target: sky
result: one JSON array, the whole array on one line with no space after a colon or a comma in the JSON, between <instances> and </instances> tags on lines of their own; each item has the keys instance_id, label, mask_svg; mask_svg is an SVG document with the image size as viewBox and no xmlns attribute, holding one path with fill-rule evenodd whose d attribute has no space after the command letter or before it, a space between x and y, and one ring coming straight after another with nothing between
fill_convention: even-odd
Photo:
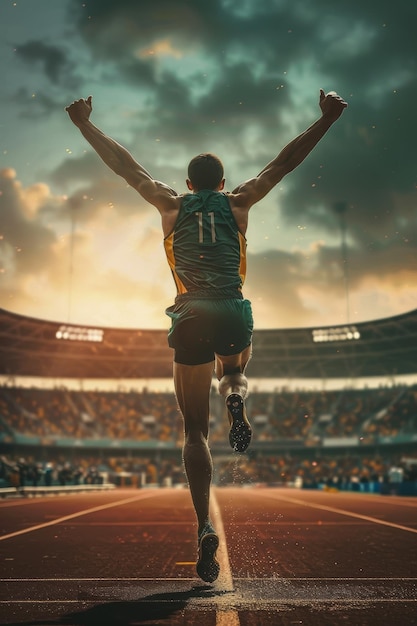
<instances>
[{"instance_id":1,"label":"sky","mask_svg":"<svg viewBox=\"0 0 417 626\"><path fill-rule=\"evenodd\" d=\"M338 92L349 106L306 160L250 211L247 257L249 266L243 294L252 301L256 328L308 327L361 322L396 315L417 308L417 161L416 157L417 43L415 36L417 2L360 0L149 0L0 0L0 74L2 78L0 132L0 307L23 315L68 323L131 328L168 328L169 321L163 310L174 302L175 286L164 255L159 213L102 162L69 119L64 107L74 100L93 96L92 121L104 132L124 145L153 176L184 194L188 161L200 152L215 152L224 162L227 190L256 175L288 142L319 118L319 89Z\"/></svg>"}]
</instances>

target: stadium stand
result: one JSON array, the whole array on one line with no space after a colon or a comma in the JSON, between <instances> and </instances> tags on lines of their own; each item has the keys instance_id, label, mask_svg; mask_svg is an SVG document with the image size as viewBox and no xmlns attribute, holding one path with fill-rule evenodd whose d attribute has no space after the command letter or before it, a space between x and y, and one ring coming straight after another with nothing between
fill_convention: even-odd
<instances>
[{"instance_id":1,"label":"stadium stand","mask_svg":"<svg viewBox=\"0 0 417 626\"><path fill-rule=\"evenodd\" d=\"M146 330L103 328L72 325L33 319L0 309L0 375L21 376L45 376L85 378L111 378L118 379L170 377L172 372L172 354L167 343L166 330ZM254 352L256 356L248 365L248 375L257 378L295 379L302 378L354 378L368 376L395 376L417 372L417 310L390 318L357 324L318 328L258 330L254 334Z\"/></svg>"},{"instance_id":2,"label":"stadium stand","mask_svg":"<svg viewBox=\"0 0 417 626\"><path fill-rule=\"evenodd\" d=\"M397 317L353 325L320 328L256 331L254 337L255 357L249 364L248 373L251 378L276 379L277 387L272 391L257 391L255 385L247 401L247 409L256 434L248 454L237 458L232 455L227 443L228 424L222 400L213 387L211 401L211 443L216 465L216 480L219 484L236 483L296 484L300 486L416 494L417 385L407 386L397 378L401 375L417 373L417 310ZM172 354L167 346L166 331L97 328L64 324L29 318L0 310L0 374L3 378L0 399L0 488L92 484L105 480L118 484L146 485L184 484L181 462L182 425L174 394L170 392L153 392L146 388L145 379L170 377ZM281 379L319 378L323 381L337 377L356 381L359 376L384 377L385 383L376 387L309 390L301 388L295 391L279 386ZM122 380L128 389L131 378L145 381L140 392L132 389L112 391L69 389L59 381L65 378ZM15 381L28 376L55 378L53 388L24 387Z\"/></svg>"}]
</instances>

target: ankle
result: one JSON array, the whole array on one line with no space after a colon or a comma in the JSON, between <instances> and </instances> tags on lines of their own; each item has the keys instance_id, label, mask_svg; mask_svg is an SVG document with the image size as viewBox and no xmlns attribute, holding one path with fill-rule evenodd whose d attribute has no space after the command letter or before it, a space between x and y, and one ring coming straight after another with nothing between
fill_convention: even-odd
<instances>
[{"instance_id":1,"label":"ankle","mask_svg":"<svg viewBox=\"0 0 417 626\"><path fill-rule=\"evenodd\" d=\"M198 535L200 536L202 533L206 528L211 528L209 529L214 530L213 524L212 523L209 517L208 517L201 523L199 523L198 528Z\"/></svg>"}]
</instances>

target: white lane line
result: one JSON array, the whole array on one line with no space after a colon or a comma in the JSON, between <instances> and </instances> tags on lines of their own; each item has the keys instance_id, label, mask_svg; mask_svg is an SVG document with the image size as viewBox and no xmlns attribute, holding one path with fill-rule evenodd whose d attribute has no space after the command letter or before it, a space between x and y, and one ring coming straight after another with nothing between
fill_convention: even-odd
<instances>
[{"instance_id":1,"label":"white lane line","mask_svg":"<svg viewBox=\"0 0 417 626\"><path fill-rule=\"evenodd\" d=\"M313 597L302 599L295 598L287 599L258 599L242 600L240 603L240 609L255 609L264 606L270 609L277 606L278 610L285 605L295 606L334 604L346 605L350 608L360 607L362 605L369 608L369 604L384 604L382 603L392 604L417 603L417 598L378 598L366 599L356 598L318 599ZM0 605L23 605L28 604L32 605L47 604L68 604L97 605L97 600L80 600L76 599L70 600L66 599L56 600L49 599L45 600L25 600L0 600ZM237 618L237 611L233 610L226 610L224 611L220 609L216 614L216 626L232 626L239 625L240 621L234 622L231 614L236 614ZM172 602L171 600L158 600L158 604L168 604Z\"/></svg>"},{"instance_id":2,"label":"white lane line","mask_svg":"<svg viewBox=\"0 0 417 626\"><path fill-rule=\"evenodd\" d=\"M74 496L78 499L84 496L90 500L94 495L98 497L112 493L115 497L118 489L110 491L99 491L77 492L60 492L62 493L55 492L44 495L26 496L19 496L19 499L3 500L0 503L0 510L4 508L11 508L19 506L24 506L34 504L43 504L46 502L52 503L56 498L60 497L68 499Z\"/></svg>"},{"instance_id":3,"label":"white lane line","mask_svg":"<svg viewBox=\"0 0 417 626\"><path fill-rule=\"evenodd\" d=\"M84 605L93 604L97 604L97 601L79 600L70 600L66 599L62 600L54 600L50 599L46 600L38 600L34 599L32 600L0 600L0 605L5 604L6 606L13 605L23 605L27 604L31 605L52 604L80 604Z\"/></svg>"},{"instance_id":4,"label":"white lane line","mask_svg":"<svg viewBox=\"0 0 417 626\"><path fill-rule=\"evenodd\" d=\"M216 626L239 626L240 623L238 613L235 609L219 609L217 606L216 615Z\"/></svg>"},{"instance_id":5,"label":"white lane line","mask_svg":"<svg viewBox=\"0 0 417 626\"><path fill-rule=\"evenodd\" d=\"M220 573L215 586L219 586L221 591L230 592L234 590L233 582L227 548L226 538L223 523L219 506L215 492L212 489L211 494L211 513L215 529L219 537L219 548L217 553L217 557L220 565Z\"/></svg>"},{"instance_id":6,"label":"white lane line","mask_svg":"<svg viewBox=\"0 0 417 626\"><path fill-rule=\"evenodd\" d=\"M68 515L46 522L4 535L0 536L0 541L2 541L28 533L43 529L50 526L56 525L69 520L86 515L122 505L156 496L156 493L147 493L133 497L84 510Z\"/></svg>"},{"instance_id":7,"label":"white lane line","mask_svg":"<svg viewBox=\"0 0 417 626\"><path fill-rule=\"evenodd\" d=\"M173 527L173 521L147 520L133 520L135 521L113 522L77 522L73 524L73 526L82 527L88 526L101 527L108 527L106 526L116 527L143 526L149 526L153 528L155 526L168 526ZM193 525L193 521L175 521L175 526L188 526L188 527Z\"/></svg>"},{"instance_id":8,"label":"white lane line","mask_svg":"<svg viewBox=\"0 0 417 626\"><path fill-rule=\"evenodd\" d=\"M37 496L39 497L28 499L21 498L23 499L16 501L9 501L11 502L5 501L0 503L0 510L4 509L8 509L20 506L24 506L34 504L43 504L46 500L51 503L51 498L47 497Z\"/></svg>"},{"instance_id":9,"label":"white lane line","mask_svg":"<svg viewBox=\"0 0 417 626\"><path fill-rule=\"evenodd\" d=\"M53 577L55 578L6 578L0 579L0 582L30 582L34 583L55 582L93 582L97 583L104 582L142 582L146 581L150 582L181 581L193 581L200 580L195 577L165 577L161 578L157 577L122 577L118 578L92 577L78 578L80 577L70 578L72 577L64 578Z\"/></svg>"},{"instance_id":10,"label":"white lane line","mask_svg":"<svg viewBox=\"0 0 417 626\"><path fill-rule=\"evenodd\" d=\"M409 593L405 591L403 586L405 582L415 582L417 578L340 578L336 577L322 578L279 578L236 578L235 580L253 583L253 591L260 593L257 581L264 583L274 583L277 591L281 587L288 590L288 584L294 588L293 593L287 593L285 598L278 593L279 597L271 598L257 597L252 593L245 597L234 598L219 596L214 603L212 598L206 598L207 602L200 600L189 604L188 609L209 605L216 608L216 626L239 626L238 610L259 610L265 606L271 610L276 610L285 605L320 605L337 603L357 607L361 605L368 606L370 602L377 604L385 603L389 605L417 602L414 592L414 586L410 588ZM326 583L330 581L338 583L338 587L345 582L382 584L387 582L391 583L390 590L392 597L375 597L375 590L370 586L363 585L363 593L368 589L369 596L357 598L357 590L345 586L341 591L337 589L332 593L332 597L328 597L327 584L324 589L324 598L317 591L317 583ZM25 605L72 604L97 604L97 598L91 599L74 599L68 598L53 599L49 598L15 599L10 597L0 601L0 605ZM104 582L120 582L126 584L126 581L147 581L151 583L173 581L183 582L188 579L179 578L173 579L165 578L132 579L128 578L112 579L61 579L49 578L51 579L0 579L1 583L16 580L20 584L26 580L33 582L59 582L63 580L74 580L80 583L85 581ZM308 587L299 587L293 584L301 581L308 583ZM397 593L391 582L402 583ZM160 603L171 603L172 599L159 600ZM148 602L146 598L137 598L138 602ZM234 608L224 606L232 601ZM9 596L13 594L10 586ZM117 591L113 589L115 594L113 600L117 595ZM126 590L125 585L120 588ZM100 586L96 590L99 594ZM141 591L146 588L140 587ZM300 588L302 593L300 597Z\"/></svg>"},{"instance_id":11,"label":"white lane line","mask_svg":"<svg viewBox=\"0 0 417 626\"><path fill-rule=\"evenodd\" d=\"M393 523L376 518L341 509L304 501L296 498L279 496L272 494L270 494L255 492L257 497L264 497L285 502L297 504L315 509L322 510L370 522L417 534L417 528L413 528Z\"/></svg>"},{"instance_id":12,"label":"white lane line","mask_svg":"<svg viewBox=\"0 0 417 626\"><path fill-rule=\"evenodd\" d=\"M220 565L220 574L214 586L217 591L226 595L219 597L216 609L216 626L240 626L239 616L237 610L230 608L230 598L227 594L234 591L234 587L230 564L228 554L226 539L221 513L217 498L214 490L212 488L210 497L211 505L211 513L214 525L220 541L217 557Z\"/></svg>"},{"instance_id":13,"label":"white lane line","mask_svg":"<svg viewBox=\"0 0 417 626\"><path fill-rule=\"evenodd\" d=\"M356 492L341 490L337 490L331 493L331 495L341 499L350 499L354 498L355 502L363 501L370 502L376 505L380 504L385 506L388 502L392 507L397 506L404 506L416 509L417 507L417 501L410 500L410 496L403 496L383 494L376 492L362 492L360 491ZM324 490L317 490L316 492L325 495L329 494ZM291 487L291 491L298 490Z\"/></svg>"},{"instance_id":14,"label":"white lane line","mask_svg":"<svg viewBox=\"0 0 417 626\"><path fill-rule=\"evenodd\" d=\"M390 582L406 582L417 581L417 577L294 577L288 578L276 577L252 577L249 579L246 577L236 577L235 581L257 581L281 583L286 582L290 583L299 581L312 582L327 582L331 581L342 582L357 582L370 581L379 583ZM0 578L0 582L31 582L35 583L42 582L94 582L98 583L103 582L141 582L146 581L151 582L158 581L195 581L197 577L166 577L160 578L156 577L130 577L108 578L102 577L68 578L60 578L54 577L52 578Z\"/></svg>"}]
</instances>

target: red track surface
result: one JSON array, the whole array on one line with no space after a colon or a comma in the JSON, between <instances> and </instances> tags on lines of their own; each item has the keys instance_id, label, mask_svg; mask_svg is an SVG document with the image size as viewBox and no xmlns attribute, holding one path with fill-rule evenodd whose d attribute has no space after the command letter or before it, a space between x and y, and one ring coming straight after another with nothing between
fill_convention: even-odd
<instances>
[{"instance_id":1,"label":"red track surface","mask_svg":"<svg viewBox=\"0 0 417 626\"><path fill-rule=\"evenodd\" d=\"M226 626L303 625L404 626L417 625L417 499L389 496L282 489L232 488L214 489L212 514L221 539L218 555L223 571L214 585L206 585L195 575L196 543L196 524L187 489L129 490L25 499L10 499L0 502L0 561L1 565L0 624L88 626L110 624L117 626L149 625Z\"/></svg>"}]
</instances>

